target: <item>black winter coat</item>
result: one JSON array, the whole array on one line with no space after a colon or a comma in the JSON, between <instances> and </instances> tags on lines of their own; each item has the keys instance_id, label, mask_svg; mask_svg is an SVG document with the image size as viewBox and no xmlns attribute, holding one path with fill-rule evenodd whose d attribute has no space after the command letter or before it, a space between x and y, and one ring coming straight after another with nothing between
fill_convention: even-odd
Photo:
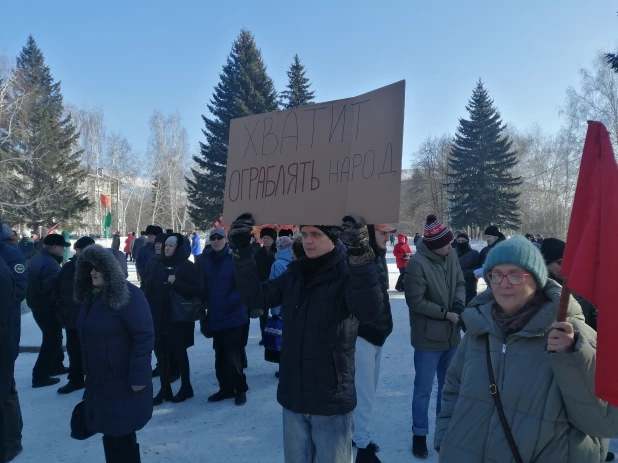
<instances>
[{"instance_id":1,"label":"black winter coat","mask_svg":"<svg viewBox=\"0 0 618 463\"><path fill-rule=\"evenodd\" d=\"M375 265L369 264L356 268L348 267L346 255L336 247L306 286L303 275L303 269L308 259L304 258L290 263L286 272L277 278L260 283L253 254L244 250L234 260L234 273L239 293L247 306L267 310L272 307L281 306L284 332L280 366L280 379L277 395L278 402L285 408L296 413L330 416L348 413L356 408L355 373L354 354L359 322L371 322L378 319L383 309L383 293L380 287Z\"/></svg>"},{"instance_id":2,"label":"black winter coat","mask_svg":"<svg viewBox=\"0 0 618 463\"><path fill-rule=\"evenodd\" d=\"M48 250L44 249L28 263L28 282L26 298L28 306L34 311L44 312L48 311L53 313L57 298L56 293L56 281L60 273L61 268L57 257L52 255Z\"/></svg>"},{"instance_id":3,"label":"black winter coat","mask_svg":"<svg viewBox=\"0 0 618 463\"><path fill-rule=\"evenodd\" d=\"M10 270L4 259L0 258L0 298L0 401L4 402L8 396L10 390L12 386L14 365L15 360L13 342L13 323L15 288L14 280Z\"/></svg>"},{"instance_id":4,"label":"black winter coat","mask_svg":"<svg viewBox=\"0 0 618 463\"><path fill-rule=\"evenodd\" d=\"M119 250L120 248L120 236L116 234L114 234L112 238L112 242L111 247L112 249Z\"/></svg>"},{"instance_id":5,"label":"black winter coat","mask_svg":"<svg viewBox=\"0 0 618 463\"><path fill-rule=\"evenodd\" d=\"M499 243L506 240L506 237L502 234L500 233L498 240L491 245L484 248L480 251L480 264L479 268L484 264L488 254L491 250L492 249Z\"/></svg>"},{"instance_id":6,"label":"black winter coat","mask_svg":"<svg viewBox=\"0 0 618 463\"><path fill-rule=\"evenodd\" d=\"M387 251L382 251L374 258L374 264L376 269L381 290L383 295L382 304L382 312L376 322L360 323L358 330L358 336L377 346L383 346L387 338L391 333L393 329L393 322L388 292L389 283L388 274L388 269L385 256Z\"/></svg>"},{"instance_id":7,"label":"black winter coat","mask_svg":"<svg viewBox=\"0 0 618 463\"><path fill-rule=\"evenodd\" d=\"M262 283L270 278L271 269L276 259L276 247L273 245L268 251L263 245L256 251L254 255L258 271L259 278ZM272 252L273 248L275 252Z\"/></svg>"},{"instance_id":8,"label":"black winter coat","mask_svg":"<svg viewBox=\"0 0 618 463\"><path fill-rule=\"evenodd\" d=\"M149 262L144 280L144 292L148 301L152 315L155 329L155 345L169 349L185 349L194 345L194 337L195 323L172 323L170 300L171 291L175 291L187 299L199 295L199 281L195 265L187 259L186 248L181 245L177 247L174 261L164 262L163 256L158 256ZM168 283L168 277L173 274L177 277L173 284Z\"/></svg>"},{"instance_id":9,"label":"black winter coat","mask_svg":"<svg viewBox=\"0 0 618 463\"><path fill-rule=\"evenodd\" d=\"M468 247L468 249L462 247L460 244L456 250L459 257L459 261L465 281L466 291L466 299L465 304L467 305L477 294L477 286L478 280L473 272L481 267L480 257L480 253L477 251Z\"/></svg>"},{"instance_id":10,"label":"black winter coat","mask_svg":"<svg viewBox=\"0 0 618 463\"><path fill-rule=\"evenodd\" d=\"M73 298L74 279L76 266L77 254L64 264L60 272L57 282L57 292L56 315L61 324L67 329L76 329L76 321L81 305L75 302Z\"/></svg>"},{"instance_id":11,"label":"black winter coat","mask_svg":"<svg viewBox=\"0 0 618 463\"><path fill-rule=\"evenodd\" d=\"M21 252L13 246L6 243L0 242L0 257L5 261L11 272L15 285L15 292L13 310L13 329L12 333L15 358L17 358L19 353L19 346L21 334L21 303L26 297L28 282L28 274L24 258Z\"/></svg>"}]
</instances>

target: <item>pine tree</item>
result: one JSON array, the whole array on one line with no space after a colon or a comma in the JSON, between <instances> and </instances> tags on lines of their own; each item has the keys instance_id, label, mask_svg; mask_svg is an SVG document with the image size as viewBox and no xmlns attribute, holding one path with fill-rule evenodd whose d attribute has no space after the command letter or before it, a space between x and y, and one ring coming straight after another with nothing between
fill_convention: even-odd
<instances>
[{"instance_id":1,"label":"pine tree","mask_svg":"<svg viewBox=\"0 0 618 463\"><path fill-rule=\"evenodd\" d=\"M310 90L311 84L308 78L305 77L306 71L305 67L301 63L299 58L296 54L288 72L287 73L289 82L285 91L281 92L281 103L285 109L293 108L312 104L315 97L315 92Z\"/></svg>"},{"instance_id":2,"label":"pine tree","mask_svg":"<svg viewBox=\"0 0 618 463\"><path fill-rule=\"evenodd\" d=\"M193 179L187 178L187 191L190 203L189 214L194 224L199 228L206 229L219 219L223 210L230 123L231 119L256 114L273 111L278 108L277 95L272 79L268 77L261 53L255 43L254 36L246 29L242 29L235 42L220 75L220 81L216 86L208 108L213 117L209 118L202 115L205 125L203 132L206 138L206 143L200 143L200 155L192 157L200 169L192 169Z\"/></svg>"},{"instance_id":3,"label":"pine tree","mask_svg":"<svg viewBox=\"0 0 618 463\"><path fill-rule=\"evenodd\" d=\"M482 228L494 224L508 228L517 228L520 222L518 200L520 194L514 190L522 183L521 178L512 176L511 170L517 163L516 153L511 150L512 143L504 133L506 127L502 122L500 115L489 96L480 79L467 106L471 119L460 119L454 146L449 158L449 166L452 171L448 174L449 180L448 188L451 203L450 210L452 225L457 228L474 227Z\"/></svg>"},{"instance_id":4,"label":"pine tree","mask_svg":"<svg viewBox=\"0 0 618 463\"><path fill-rule=\"evenodd\" d=\"M614 72L618 73L618 54L608 54L610 53L606 54L606 58L608 63L614 71Z\"/></svg>"},{"instance_id":5,"label":"pine tree","mask_svg":"<svg viewBox=\"0 0 618 463\"><path fill-rule=\"evenodd\" d=\"M20 138L18 142L18 149L21 153L22 160L19 164L18 171L21 181L23 205L18 213L23 221L36 228L40 225L49 226L56 222L65 222L75 218L90 207L91 203L84 193L80 193L79 186L85 179L86 172L80 166L81 152L75 149L79 135L69 116L64 115L63 101L60 82L55 82L41 52L32 36L28 36L27 45L21 51L16 63L15 98L22 98L27 106L20 121Z\"/></svg>"}]
</instances>

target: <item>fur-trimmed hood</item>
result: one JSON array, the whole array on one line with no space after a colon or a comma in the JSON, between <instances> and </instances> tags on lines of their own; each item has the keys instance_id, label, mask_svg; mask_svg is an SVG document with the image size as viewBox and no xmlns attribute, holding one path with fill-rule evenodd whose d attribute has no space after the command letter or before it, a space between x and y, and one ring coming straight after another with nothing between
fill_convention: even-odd
<instances>
[{"instance_id":1,"label":"fur-trimmed hood","mask_svg":"<svg viewBox=\"0 0 618 463\"><path fill-rule=\"evenodd\" d=\"M99 245L91 245L84 249L79 255L77 259L74 286L74 293L73 297L76 303L83 304L87 299L92 297L93 289L92 281L90 273L94 266L103 274L105 285L102 290L102 296L106 304L113 310L118 310L127 304L131 298L125 277L119 263L113 254Z\"/></svg>"}]
</instances>

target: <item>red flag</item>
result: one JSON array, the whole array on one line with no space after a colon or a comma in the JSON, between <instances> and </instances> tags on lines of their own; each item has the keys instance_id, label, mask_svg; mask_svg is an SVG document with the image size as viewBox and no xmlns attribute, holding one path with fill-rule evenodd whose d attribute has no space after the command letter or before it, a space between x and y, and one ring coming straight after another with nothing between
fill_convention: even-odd
<instances>
[{"instance_id":1,"label":"red flag","mask_svg":"<svg viewBox=\"0 0 618 463\"><path fill-rule=\"evenodd\" d=\"M615 234L618 229L618 166L615 159L608 131L601 122L589 122L575 195L561 271L568 280L568 287L596 306L598 310L598 330L595 387L596 396L618 407L618 369L614 358L618 353L618 310L616 306L615 286L616 264L618 260L618 248L615 244Z\"/></svg>"},{"instance_id":2,"label":"red flag","mask_svg":"<svg viewBox=\"0 0 618 463\"><path fill-rule=\"evenodd\" d=\"M103 208L106 209L110 208L111 204L111 195L108 195L100 194L100 201Z\"/></svg>"}]
</instances>

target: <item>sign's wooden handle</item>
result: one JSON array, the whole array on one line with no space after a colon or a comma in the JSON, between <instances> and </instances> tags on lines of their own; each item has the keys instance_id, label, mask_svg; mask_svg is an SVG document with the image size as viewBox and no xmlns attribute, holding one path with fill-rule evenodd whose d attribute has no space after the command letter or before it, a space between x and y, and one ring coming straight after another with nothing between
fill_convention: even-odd
<instances>
[{"instance_id":1,"label":"sign's wooden handle","mask_svg":"<svg viewBox=\"0 0 618 463\"><path fill-rule=\"evenodd\" d=\"M559 303L557 318L557 322L565 322L567 318L568 306L571 292L568 286L568 279L564 278L561 295Z\"/></svg>"}]
</instances>

